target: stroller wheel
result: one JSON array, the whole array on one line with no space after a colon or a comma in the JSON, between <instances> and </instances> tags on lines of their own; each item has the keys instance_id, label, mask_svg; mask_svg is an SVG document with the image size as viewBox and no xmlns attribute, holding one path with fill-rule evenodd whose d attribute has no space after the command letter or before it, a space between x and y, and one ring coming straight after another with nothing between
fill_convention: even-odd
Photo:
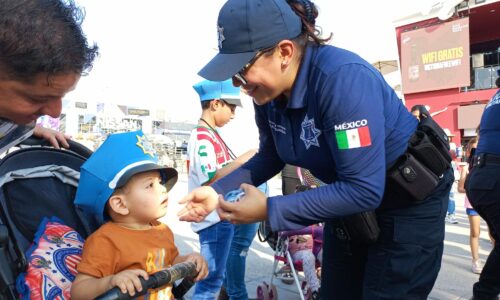
<instances>
[{"instance_id":1,"label":"stroller wheel","mask_svg":"<svg viewBox=\"0 0 500 300\"><path fill-rule=\"evenodd\" d=\"M269 299L272 300L278 300L278 294L276 286L273 284L272 284L270 289L269 292Z\"/></svg>"},{"instance_id":2,"label":"stroller wheel","mask_svg":"<svg viewBox=\"0 0 500 300\"><path fill-rule=\"evenodd\" d=\"M257 299L262 300L269 300L269 294L270 294L268 286L264 281L264 283L258 286L257 289Z\"/></svg>"},{"instance_id":3,"label":"stroller wheel","mask_svg":"<svg viewBox=\"0 0 500 300\"><path fill-rule=\"evenodd\" d=\"M290 285L294 283L294 278L290 268L288 265L284 265L279 271L279 277L283 283Z\"/></svg>"}]
</instances>

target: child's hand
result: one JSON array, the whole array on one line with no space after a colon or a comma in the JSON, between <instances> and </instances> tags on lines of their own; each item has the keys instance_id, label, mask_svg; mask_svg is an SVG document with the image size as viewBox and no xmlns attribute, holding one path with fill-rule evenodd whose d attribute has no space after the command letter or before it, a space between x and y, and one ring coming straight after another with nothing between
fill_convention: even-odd
<instances>
[{"instance_id":1,"label":"child's hand","mask_svg":"<svg viewBox=\"0 0 500 300\"><path fill-rule=\"evenodd\" d=\"M194 253L187 255L186 260L187 261L194 262L196 265L196 269L198 273L194 280L196 282L203 279L207 277L208 273L208 268L207 264L205 260L200 254L196 253Z\"/></svg>"},{"instance_id":2,"label":"child's hand","mask_svg":"<svg viewBox=\"0 0 500 300\"><path fill-rule=\"evenodd\" d=\"M118 273L112 276L110 280L110 289L114 287L119 287L122 293L127 293L132 296L134 296L136 291L142 291L142 286L140 281L139 276L143 277L146 281L148 279L148 275L145 270L139 269L134 269L132 270L126 270Z\"/></svg>"},{"instance_id":3,"label":"child's hand","mask_svg":"<svg viewBox=\"0 0 500 300\"><path fill-rule=\"evenodd\" d=\"M184 208L177 213L181 221L190 221L199 222L203 220L209 213L215 209L218 203L218 195L212 187L207 186L203 186L193 190L192 192L179 201L179 204L186 204Z\"/></svg>"}]
</instances>

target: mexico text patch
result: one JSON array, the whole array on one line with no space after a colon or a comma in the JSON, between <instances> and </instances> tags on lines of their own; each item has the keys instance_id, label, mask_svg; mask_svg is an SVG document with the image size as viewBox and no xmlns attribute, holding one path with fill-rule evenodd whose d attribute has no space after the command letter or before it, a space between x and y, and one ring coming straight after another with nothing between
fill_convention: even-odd
<instances>
[{"instance_id":1,"label":"mexico text patch","mask_svg":"<svg viewBox=\"0 0 500 300\"><path fill-rule=\"evenodd\" d=\"M370 133L367 120L363 120L357 121L335 125L335 130L336 139L338 146L339 150L343 150L364 147L371 145L371 140Z\"/></svg>"}]
</instances>

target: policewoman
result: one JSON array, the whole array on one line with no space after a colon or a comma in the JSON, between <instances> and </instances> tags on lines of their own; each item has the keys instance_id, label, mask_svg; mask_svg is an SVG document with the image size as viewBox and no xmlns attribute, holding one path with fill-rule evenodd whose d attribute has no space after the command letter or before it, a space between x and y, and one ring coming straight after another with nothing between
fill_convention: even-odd
<instances>
[{"instance_id":1,"label":"policewoman","mask_svg":"<svg viewBox=\"0 0 500 300\"><path fill-rule=\"evenodd\" d=\"M480 123L479 140L474 159L472 169L466 183L466 187L467 195L473 207L488 224L492 235L495 240L494 247L490 253L481 273L479 280L473 287L473 293L474 299L498 299L497 297L500 293L500 90L497 90L485 108ZM500 70L497 70L496 86L500 88Z\"/></svg>"},{"instance_id":2,"label":"policewoman","mask_svg":"<svg viewBox=\"0 0 500 300\"><path fill-rule=\"evenodd\" d=\"M430 196L416 203L402 196L395 200L404 204L402 208L385 209L376 212L380 233L376 243L368 244L347 240L345 233L337 236L334 224L338 218L363 212L377 210L383 201L387 171L407 149L409 139L417 128L418 121L410 114L378 71L354 53L325 44L326 40L319 38L314 22L319 12L311 1L260 0L228 0L220 11L217 25L219 36L219 52L198 74L212 81L233 78L233 84L252 97L255 105L255 117L260 136L259 152L245 164L211 186L196 189L180 201L187 204L179 213L181 220L199 221L209 212L219 206L220 217L238 224L267 220L274 231L298 229L314 223L325 221L321 293L321 299L426 299L432 288L439 270L443 248L445 213L453 175L447 169ZM304 192L285 196L266 197L254 187L271 178L282 169L286 163L305 168L327 185ZM241 185L247 195L237 203L226 202L218 196Z\"/></svg>"}]
</instances>

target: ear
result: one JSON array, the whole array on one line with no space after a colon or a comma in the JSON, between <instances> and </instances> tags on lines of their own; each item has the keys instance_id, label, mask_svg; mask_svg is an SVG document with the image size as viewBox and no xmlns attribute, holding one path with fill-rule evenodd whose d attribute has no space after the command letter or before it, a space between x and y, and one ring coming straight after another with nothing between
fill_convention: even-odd
<instances>
[{"instance_id":1,"label":"ear","mask_svg":"<svg viewBox=\"0 0 500 300\"><path fill-rule=\"evenodd\" d=\"M287 67L291 63L294 56L297 51L297 49L295 45L292 41L288 40L282 40L278 45L278 50L281 61L282 67Z\"/></svg>"},{"instance_id":2,"label":"ear","mask_svg":"<svg viewBox=\"0 0 500 300\"><path fill-rule=\"evenodd\" d=\"M221 101L219 99L215 99L211 101L211 108L214 112L215 111L221 106Z\"/></svg>"},{"instance_id":3,"label":"ear","mask_svg":"<svg viewBox=\"0 0 500 300\"><path fill-rule=\"evenodd\" d=\"M111 210L117 214L122 215L124 216L129 214L129 210L126 201L126 200L124 195L117 194L119 195L114 195L109 199L109 203Z\"/></svg>"}]
</instances>

